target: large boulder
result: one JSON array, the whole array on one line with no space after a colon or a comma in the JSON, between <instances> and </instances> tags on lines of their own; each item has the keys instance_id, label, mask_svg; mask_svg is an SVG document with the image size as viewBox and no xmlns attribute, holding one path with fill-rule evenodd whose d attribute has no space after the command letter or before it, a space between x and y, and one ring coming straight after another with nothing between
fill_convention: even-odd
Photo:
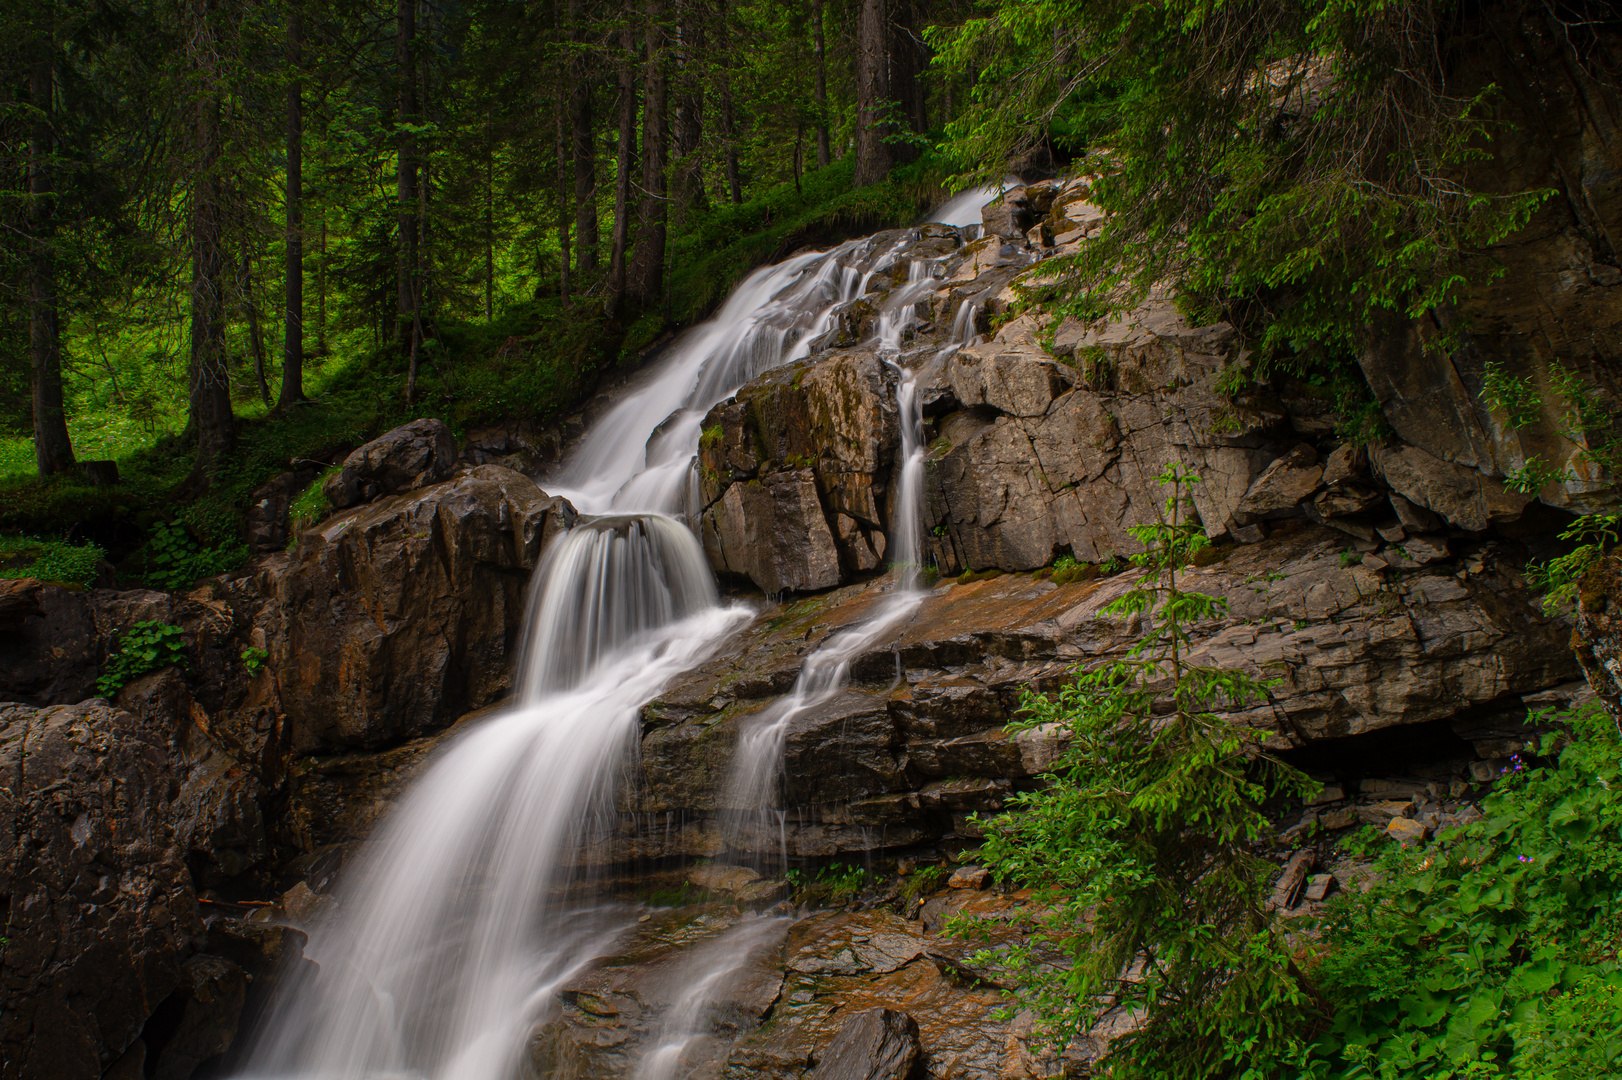
<instances>
[{"instance_id":1,"label":"large boulder","mask_svg":"<svg viewBox=\"0 0 1622 1080\"><path fill-rule=\"evenodd\" d=\"M704 505L703 534L711 565L719 572L742 574L769 593L823 589L840 583L846 574L877 569L886 551L891 480L899 441L892 370L871 352L831 353L766 373L709 412L700 445L700 483Z\"/></svg>"},{"instance_id":2,"label":"large boulder","mask_svg":"<svg viewBox=\"0 0 1622 1080\"><path fill-rule=\"evenodd\" d=\"M1473 531L1484 531L1494 522L1516 520L1533 496L1509 490L1501 480L1490 479L1479 470L1438 458L1417 446L1394 443L1374 449L1370 456L1374 469L1392 491L1415 506L1429 510L1457 528Z\"/></svg>"},{"instance_id":3,"label":"large boulder","mask_svg":"<svg viewBox=\"0 0 1622 1080\"><path fill-rule=\"evenodd\" d=\"M168 733L100 701L41 709L23 705L0 705L0 829L0 891L9 912L0 975L0 1076L8 1080L94 1080L135 1042L152 1011L182 982L183 964L204 935L183 853L171 827L176 781L168 760Z\"/></svg>"},{"instance_id":4,"label":"large boulder","mask_svg":"<svg viewBox=\"0 0 1622 1080\"><path fill-rule=\"evenodd\" d=\"M270 792L267 783L279 775L278 747L272 737L256 746L243 744L232 724L222 722L198 701L178 669L170 668L134 680L120 691L116 705L140 718L150 729L169 733L170 755L178 786L169 814L177 840L201 886L214 887L268 862L271 852ZM244 698L271 690L268 672L252 676L231 674L232 679L246 684ZM274 708L274 700L261 702L267 710ZM228 709L220 719L234 715Z\"/></svg>"},{"instance_id":5,"label":"large boulder","mask_svg":"<svg viewBox=\"0 0 1622 1080\"><path fill-rule=\"evenodd\" d=\"M729 485L722 497L705 512L703 535L706 552L714 570L747 577L769 594L825 589L841 583L839 556L810 469L770 473L766 477Z\"/></svg>"},{"instance_id":6,"label":"large boulder","mask_svg":"<svg viewBox=\"0 0 1622 1080\"><path fill-rule=\"evenodd\" d=\"M1033 570L1067 549L1079 560L1096 562L1142 550L1131 528L1158 519L1166 495L1155 478L1171 464L1202 478L1191 493L1208 535L1226 536L1252 483L1277 454L1274 438L1285 417L1269 405L1231 401L1216 389L1236 340L1230 326L1190 327L1166 298L1157 298L1121 319L1085 332L1077 354L1090 356L1073 370L1052 360L1041 342L1040 328L1026 316L1008 322L990 341L964 349L946 363L942 376L960 409L940 417L926 468L925 528L935 563L945 572L972 569Z\"/></svg>"},{"instance_id":7,"label":"large boulder","mask_svg":"<svg viewBox=\"0 0 1622 1080\"><path fill-rule=\"evenodd\" d=\"M414 421L396 428L358 448L345 459L341 471L327 481L323 489L332 505L341 509L385 495L407 492L448 478L455 466L457 455L455 441L448 427L441 421L430 418Z\"/></svg>"},{"instance_id":8,"label":"large boulder","mask_svg":"<svg viewBox=\"0 0 1622 1080\"><path fill-rule=\"evenodd\" d=\"M258 589L271 600L266 613L277 621L267 638L294 751L386 746L443 727L460 715L505 696L513 689L514 655L522 629L527 584L545 543L574 523L574 510L565 500L548 497L520 472L485 464L451 480L379 501L331 518L304 535L295 554L274 558L260 567Z\"/></svg>"}]
</instances>

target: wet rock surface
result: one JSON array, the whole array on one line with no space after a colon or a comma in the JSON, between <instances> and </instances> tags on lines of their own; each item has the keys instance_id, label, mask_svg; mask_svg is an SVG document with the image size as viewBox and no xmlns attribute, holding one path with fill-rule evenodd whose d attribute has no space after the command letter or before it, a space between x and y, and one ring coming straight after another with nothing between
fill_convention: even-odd
<instances>
[{"instance_id":1,"label":"wet rock surface","mask_svg":"<svg viewBox=\"0 0 1622 1080\"><path fill-rule=\"evenodd\" d=\"M1523 736L1526 713L1582 675L1565 644L1570 625L1543 613L1527 592L1515 559L1477 554L1398 570L1347 558L1346 537L1336 530L1306 524L1257 544L1227 548L1222 561L1184 571L1180 584L1227 600L1228 616L1195 629L1196 659L1280 679L1272 705L1245 715L1280 751L1320 745L1403 727L1450 724L1466 755L1472 745L1483 759L1507 756L1506 743ZM1043 771L1063 737L1058 732L1028 731L1012 738L1003 730L1027 689L1055 689L1074 667L1122 656L1136 636L1133 626L1103 613L1106 605L1137 583L1136 571L1058 586L1040 576L1016 575L935 586L913 617L852 661L852 688L791 721L785 743L785 842L792 856L824 857L974 834L969 814L998 810L1010 789ZM622 856L716 855L726 848L717 801L736 740L770 701L790 688L806 656L832 634L869 616L890 583L878 582L770 608L702 668L681 679L646 707L637 781L621 795L626 822Z\"/></svg>"},{"instance_id":2,"label":"wet rock surface","mask_svg":"<svg viewBox=\"0 0 1622 1080\"><path fill-rule=\"evenodd\" d=\"M1048 1077L1060 1071L1029 1025L998 1019L997 1010L1008 1003L1006 992L971 975L969 942L939 932L945 921L961 911L986 916L993 929L1024 902L985 889L897 900L892 889L889 899L868 910L787 910L785 914L756 915L716 902L650 913L601 958L558 989L554 1014L538 1026L529 1044L530 1063L543 1074L569 1078L632 1076L660 1046L682 1045L676 1075L687 1077L883 1078L976 1076ZM730 942L749 942L722 963L725 975L711 982L693 1030L672 1034L664 1020L681 1004L693 1005L694 977Z\"/></svg>"}]
</instances>

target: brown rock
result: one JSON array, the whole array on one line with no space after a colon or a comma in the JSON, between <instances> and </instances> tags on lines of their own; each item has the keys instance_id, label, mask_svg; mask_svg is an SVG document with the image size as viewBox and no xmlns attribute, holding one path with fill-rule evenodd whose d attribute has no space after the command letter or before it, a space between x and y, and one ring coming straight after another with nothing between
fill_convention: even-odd
<instances>
[{"instance_id":1,"label":"brown rock","mask_svg":"<svg viewBox=\"0 0 1622 1080\"><path fill-rule=\"evenodd\" d=\"M909 1014L886 1008L876 1008L859 1013L847 1021L827 1048L817 1055L816 1065L808 1075L808 1080L908 1080L921 1054L918 1025Z\"/></svg>"},{"instance_id":2,"label":"brown rock","mask_svg":"<svg viewBox=\"0 0 1622 1080\"><path fill-rule=\"evenodd\" d=\"M1425 825L1418 821L1407 818L1394 818L1384 827L1387 835L1404 842L1427 840L1431 832Z\"/></svg>"},{"instance_id":3,"label":"brown rock","mask_svg":"<svg viewBox=\"0 0 1622 1080\"><path fill-rule=\"evenodd\" d=\"M449 429L441 420L429 418L405 424L361 446L345 459L342 469L323 486L332 506L341 509L382 496L407 492L448 478L456 463L456 445Z\"/></svg>"},{"instance_id":4,"label":"brown rock","mask_svg":"<svg viewBox=\"0 0 1622 1080\"><path fill-rule=\"evenodd\" d=\"M1418 447L1399 444L1379 448L1370 457L1380 476L1397 494L1418 506L1426 508L1457 527L1472 531L1484 531L1493 521L1513 521L1533 497L1509 491L1498 481L1489 480L1476 471L1435 457Z\"/></svg>"},{"instance_id":5,"label":"brown rock","mask_svg":"<svg viewBox=\"0 0 1622 1080\"><path fill-rule=\"evenodd\" d=\"M40 606L39 593L44 587L41 582L30 578L16 579L0 579L0 633L11 634L20 630L25 619L43 615L45 610Z\"/></svg>"},{"instance_id":6,"label":"brown rock","mask_svg":"<svg viewBox=\"0 0 1622 1080\"><path fill-rule=\"evenodd\" d=\"M270 663L277 676L295 750L382 746L441 728L461 714L499 699L511 690L513 653L521 633L528 579L546 542L572 524L575 514L565 499L549 499L526 476L487 464L448 481L335 516L307 534L292 559L269 566L263 586L281 624L269 637Z\"/></svg>"},{"instance_id":7,"label":"brown rock","mask_svg":"<svg viewBox=\"0 0 1622 1080\"><path fill-rule=\"evenodd\" d=\"M245 519L248 544L254 551L275 551L285 548L289 539L289 511L292 499L315 479L316 474L312 469L284 472L251 493Z\"/></svg>"},{"instance_id":8,"label":"brown rock","mask_svg":"<svg viewBox=\"0 0 1622 1080\"><path fill-rule=\"evenodd\" d=\"M983 867L970 865L961 867L954 871L947 881L948 887L956 889L985 889L991 884L992 876L990 872Z\"/></svg>"},{"instance_id":9,"label":"brown rock","mask_svg":"<svg viewBox=\"0 0 1622 1080\"><path fill-rule=\"evenodd\" d=\"M802 469L730 485L721 499L704 513L703 539L712 566L719 571L744 575L769 594L830 588L841 583L839 552L827 523L811 470Z\"/></svg>"},{"instance_id":10,"label":"brown rock","mask_svg":"<svg viewBox=\"0 0 1622 1080\"><path fill-rule=\"evenodd\" d=\"M94 702L41 709L20 705L0 705L0 827L9 844L0 851L0 894L9 897L8 943L0 973L0 1056L10 1077L97 1077L134 1043L152 1010L182 982L182 965L203 933L184 857L169 824L175 780L167 758L168 737L127 712Z\"/></svg>"},{"instance_id":11,"label":"brown rock","mask_svg":"<svg viewBox=\"0 0 1622 1080\"><path fill-rule=\"evenodd\" d=\"M1289 909L1296 905L1316 858L1315 854L1309 849L1295 853L1285 866L1275 887L1270 902L1272 907L1279 909Z\"/></svg>"},{"instance_id":12,"label":"brown rock","mask_svg":"<svg viewBox=\"0 0 1622 1080\"><path fill-rule=\"evenodd\" d=\"M189 1080L203 1063L223 1053L235 1039L246 993L247 977L243 969L231 961L215 956L195 956L183 966L180 993L185 995L178 1026L164 1043L157 1057L152 1080Z\"/></svg>"},{"instance_id":13,"label":"brown rock","mask_svg":"<svg viewBox=\"0 0 1622 1080\"><path fill-rule=\"evenodd\" d=\"M1325 470L1316 460L1316 453L1310 445L1302 444L1271 463L1251 485L1233 512L1238 520L1252 520L1274 512L1293 508L1317 488Z\"/></svg>"}]
</instances>

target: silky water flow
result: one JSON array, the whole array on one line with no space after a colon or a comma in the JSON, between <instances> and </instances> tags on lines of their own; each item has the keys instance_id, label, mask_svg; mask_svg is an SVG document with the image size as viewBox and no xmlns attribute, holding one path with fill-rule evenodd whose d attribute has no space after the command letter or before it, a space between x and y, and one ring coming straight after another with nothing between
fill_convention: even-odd
<instances>
[{"instance_id":1,"label":"silky water flow","mask_svg":"<svg viewBox=\"0 0 1622 1080\"><path fill-rule=\"evenodd\" d=\"M869 274L896 261L906 238L874 261L871 239L794 257L749 275L714 318L686 333L591 431L547 489L568 498L586 517L547 550L533 580L515 706L453 735L384 821L336 890L337 905L312 931L300 965L283 979L251 1042L241 1076L345 1080L506 1080L520 1076L527 1039L571 974L611 950L635 922L634 910L584 899L580 853L608 846L616 822L614 795L638 733L640 708L679 675L701 664L754 614L746 606L722 604L693 530L698 429L708 409L765 370L805 357L832 326L836 306L864 292ZM912 614L922 599L918 507L924 461L915 371L902 371L898 391L903 433L892 585L869 620L836 634L808 659L793 691L768 709L740 742L725 802L758 813L778 807L783 733L791 720L846 685L851 660ZM696 947L679 968L684 988L660 1022L639 1068L641 1080L669 1080L679 1074L685 1048L704 1035L711 1007L762 950L778 942L789 921L757 916ZM882 351L890 363L914 304L931 288L932 264L914 261L907 285L882 314Z\"/></svg>"}]
</instances>

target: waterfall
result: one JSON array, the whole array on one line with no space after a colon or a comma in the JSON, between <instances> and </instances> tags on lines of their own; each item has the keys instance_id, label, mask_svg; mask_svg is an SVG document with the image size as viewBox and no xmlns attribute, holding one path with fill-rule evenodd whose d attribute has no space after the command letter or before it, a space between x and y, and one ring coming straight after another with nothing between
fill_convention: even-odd
<instances>
[{"instance_id":1,"label":"waterfall","mask_svg":"<svg viewBox=\"0 0 1622 1080\"><path fill-rule=\"evenodd\" d=\"M636 1080L674 1080L682 1074L683 1054L710 1030L709 1012L722 1001L722 995L748 971L749 966L764 950L780 942L790 925L791 919L758 917L746 919L698 948L674 973L670 982L676 985L675 1002L662 1019L636 1073Z\"/></svg>"},{"instance_id":2,"label":"waterfall","mask_svg":"<svg viewBox=\"0 0 1622 1080\"><path fill-rule=\"evenodd\" d=\"M728 846L760 857L775 832L777 856L783 864L788 861L781 803L783 749L789 726L795 718L833 698L850 683L850 663L911 617L923 601L922 489L925 457L921 404L916 383L918 368L900 368L881 313L880 352L900 373L897 398L902 439L898 463L899 480L890 542L895 573L891 590L880 600L873 615L862 623L831 635L805 661L791 691L762 710L739 738L721 800ZM916 260L910 268L908 285L899 290L908 313L923 293L908 295L915 287L934 288L927 260Z\"/></svg>"},{"instance_id":3,"label":"waterfall","mask_svg":"<svg viewBox=\"0 0 1622 1080\"><path fill-rule=\"evenodd\" d=\"M872 239L794 257L750 274L711 320L686 332L590 431L546 489L569 498L586 517L548 549L533 579L515 706L454 733L385 819L335 891L336 907L311 932L303 965L284 978L251 1041L242 1076L342 1080L506 1080L520 1074L525 1045L566 979L609 949L635 922L634 910L576 900L579 853L612 837L615 786L639 734L640 709L674 679L703 663L754 614L743 605L723 605L691 529L694 465L703 415L752 377L809 354L839 305L865 293ZM833 694L848 681L849 660L911 614L921 601L918 515L923 457L915 375L905 371L898 394L904 415L896 530L897 576L874 619L835 636L808 659L792 694L768 711L767 724L742 738L733 775L761 788L745 796L752 806L770 806L786 718ZM692 960L690 991L666 1018L644 1067L647 1080L665 1078L703 1026L708 1005L749 952L776 932L773 920L757 920ZM898 345L914 303L933 288L933 266L914 263L886 336ZM903 237L872 268L893 265L909 238Z\"/></svg>"}]
</instances>

